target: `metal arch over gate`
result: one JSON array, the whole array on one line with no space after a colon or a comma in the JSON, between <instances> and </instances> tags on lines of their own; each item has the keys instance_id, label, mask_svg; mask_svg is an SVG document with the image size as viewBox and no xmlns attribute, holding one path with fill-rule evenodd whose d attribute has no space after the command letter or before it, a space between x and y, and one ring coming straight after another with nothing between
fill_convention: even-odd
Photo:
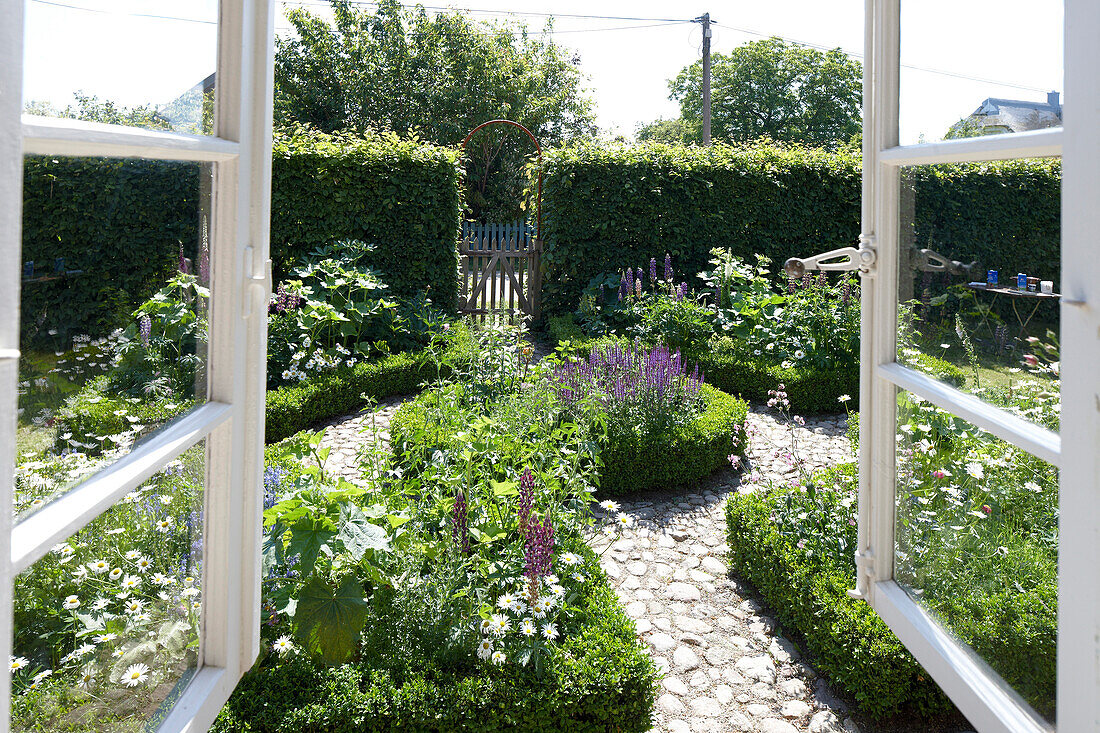
<instances>
[{"instance_id":1,"label":"metal arch over gate","mask_svg":"<svg viewBox=\"0 0 1100 733\"><path fill-rule=\"evenodd\" d=\"M536 318L540 315L541 269L541 208L542 194L541 147L532 133L524 126L514 121L500 119L482 123L469 132L461 144L463 151L473 135L487 126L498 124L510 125L523 131L534 143L540 165L538 176L535 235L532 239L528 226L521 224L512 226L492 225L464 227L459 249L461 264L461 293L459 310L465 314L484 315L495 313L505 313L513 315L518 311Z\"/></svg>"}]
</instances>

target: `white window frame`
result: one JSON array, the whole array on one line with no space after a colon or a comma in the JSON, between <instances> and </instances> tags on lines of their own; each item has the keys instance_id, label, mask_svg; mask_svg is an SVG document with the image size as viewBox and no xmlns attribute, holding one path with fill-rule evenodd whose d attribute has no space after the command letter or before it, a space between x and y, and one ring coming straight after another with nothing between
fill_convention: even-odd
<instances>
[{"instance_id":1,"label":"white window frame","mask_svg":"<svg viewBox=\"0 0 1100 733\"><path fill-rule=\"evenodd\" d=\"M1060 485L1057 719L1059 729L1076 733L1100 733L1100 575L1095 568L1100 556L1100 260L1097 234L1100 230L1100 83L1095 72L1100 65L1100 4L1092 0L1065 0L1065 83L1064 128L907 146L898 145L900 0L866 0L864 89L862 241L876 248L877 268L864 277L861 306L861 398L857 581L853 596L865 598L981 733L1037 733L1052 729L980 659L943 629L894 579L896 393L899 387L951 412L1060 468ZM1061 435L1028 423L896 362L897 278L900 166L1063 155L1061 317Z\"/></svg>"},{"instance_id":2,"label":"white window frame","mask_svg":"<svg viewBox=\"0 0 1100 733\"><path fill-rule=\"evenodd\" d=\"M219 6L215 134L207 137L22 115L24 0L3 0L0 28L0 585L0 659L7 659L12 652L12 599L14 578L57 543L81 528L188 448L206 439L206 454L203 602L198 672L158 730L171 732L206 730L259 651L260 547L266 370L266 304L270 294L269 232L274 38L273 0L223 0ZM211 261L212 284L207 402L60 498L17 524L12 515L18 370L22 193L22 161L25 154L103 156L211 162L212 166ZM0 664L0 733L10 730L11 672Z\"/></svg>"}]
</instances>

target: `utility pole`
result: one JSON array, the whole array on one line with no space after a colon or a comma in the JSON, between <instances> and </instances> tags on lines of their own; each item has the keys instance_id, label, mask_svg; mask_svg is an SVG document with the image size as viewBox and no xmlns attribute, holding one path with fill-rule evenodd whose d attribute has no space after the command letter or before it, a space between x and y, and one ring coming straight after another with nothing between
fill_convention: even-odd
<instances>
[{"instance_id":1,"label":"utility pole","mask_svg":"<svg viewBox=\"0 0 1100 733\"><path fill-rule=\"evenodd\" d=\"M711 17L707 12L693 20L702 24L703 33L702 54L702 90L703 144L709 146L711 141Z\"/></svg>"}]
</instances>

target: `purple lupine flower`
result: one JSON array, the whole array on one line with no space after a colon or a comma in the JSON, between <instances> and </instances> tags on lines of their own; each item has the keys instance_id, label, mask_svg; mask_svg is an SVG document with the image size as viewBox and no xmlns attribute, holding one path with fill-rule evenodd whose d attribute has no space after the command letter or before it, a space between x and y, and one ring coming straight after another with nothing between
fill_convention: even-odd
<instances>
[{"instance_id":1,"label":"purple lupine flower","mask_svg":"<svg viewBox=\"0 0 1100 733\"><path fill-rule=\"evenodd\" d=\"M649 270L651 285L655 285L657 278L657 263L655 258L651 258L650 263L650 268Z\"/></svg>"},{"instance_id":2,"label":"purple lupine flower","mask_svg":"<svg viewBox=\"0 0 1100 733\"><path fill-rule=\"evenodd\" d=\"M552 553L554 546L554 532L549 515L541 523L536 519L530 523L525 539L525 575L528 581L528 596L531 603L538 599L539 580L550 573Z\"/></svg>"},{"instance_id":3,"label":"purple lupine flower","mask_svg":"<svg viewBox=\"0 0 1100 733\"><path fill-rule=\"evenodd\" d=\"M204 245L200 252L199 267L199 283L205 285L209 285L210 269L209 249Z\"/></svg>"},{"instance_id":4,"label":"purple lupine flower","mask_svg":"<svg viewBox=\"0 0 1100 733\"><path fill-rule=\"evenodd\" d=\"M791 276L788 280L788 294L794 294L796 290L797 279Z\"/></svg>"},{"instance_id":5,"label":"purple lupine flower","mask_svg":"<svg viewBox=\"0 0 1100 733\"><path fill-rule=\"evenodd\" d=\"M812 286L813 280L812 274L808 272L804 274L802 281L802 285L803 289L808 289Z\"/></svg>"},{"instance_id":6,"label":"purple lupine flower","mask_svg":"<svg viewBox=\"0 0 1100 733\"><path fill-rule=\"evenodd\" d=\"M827 283L827 274L823 271L818 274L816 285L820 287L824 287Z\"/></svg>"},{"instance_id":7,"label":"purple lupine flower","mask_svg":"<svg viewBox=\"0 0 1100 733\"><path fill-rule=\"evenodd\" d=\"M528 529L530 522L533 503L535 482L534 475L530 469L526 468L520 478L520 485L517 514L518 514L520 532L525 535Z\"/></svg>"},{"instance_id":8,"label":"purple lupine flower","mask_svg":"<svg viewBox=\"0 0 1100 733\"><path fill-rule=\"evenodd\" d=\"M263 476L264 487L265 489L263 507L266 511L277 503L279 491L283 480L288 472L280 466L270 466L265 469Z\"/></svg>"},{"instance_id":9,"label":"purple lupine flower","mask_svg":"<svg viewBox=\"0 0 1100 733\"><path fill-rule=\"evenodd\" d=\"M636 296L640 297L642 293L642 282L639 276L639 278L635 280L635 292Z\"/></svg>"},{"instance_id":10,"label":"purple lupine flower","mask_svg":"<svg viewBox=\"0 0 1100 733\"><path fill-rule=\"evenodd\" d=\"M179 272L183 274L190 274L189 271L188 262L185 256L183 244L180 242L179 251L179 260L178 264Z\"/></svg>"},{"instance_id":11,"label":"purple lupine flower","mask_svg":"<svg viewBox=\"0 0 1100 733\"><path fill-rule=\"evenodd\" d=\"M666 253L664 264L664 278L666 282L672 282L673 278L673 272L671 258L670 254Z\"/></svg>"},{"instance_id":12,"label":"purple lupine flower","mask_svg":"<svg viewBox=\"0 0 1100 733\"><path fill-rule=\"evenodd\" d=\"M139 332L140 338L143 344L148 345L151 337L151 318L147 315L143 315L139 320Z\"/></svg>"},{"instance_id":13,"label":"purple lupine flower","mask_svg":"<svg viewBox=\"0 0 1100 733\"><path fill-rule=\"evenodd\" d=\"M452 516L452 539L456 548L466 555L470 554L470 545L467 504L464 491L460 489L456 496Z\"/></svg>"},{"instance_id":14,"label":"purple lupine flower","mask_svg":"<svg viewBox=\"0 0 1100 733\"><path fill-rule=\"evenodd\" d=\"M842 302L845 306L849 304L851 293L851 283L848 278L844 278L841 287L841 292Z\"/></svg>"}]
</instances>

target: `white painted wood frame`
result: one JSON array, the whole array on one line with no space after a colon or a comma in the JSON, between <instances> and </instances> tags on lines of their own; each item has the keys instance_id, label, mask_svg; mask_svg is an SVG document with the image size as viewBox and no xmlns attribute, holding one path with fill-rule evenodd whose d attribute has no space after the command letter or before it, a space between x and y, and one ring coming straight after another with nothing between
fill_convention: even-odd
<instances>
[{"instance_id":1,"label":"white painted wood frame","mask_svg":"<svg viewBox=\"0 0 1100 733\"><path fill-rule=\"evenodd\" d=\"M163 731L205 731L259 651L260 557L266 353L266 304L270 294L269 233L274 10L272 0L228 0L220 4L214 136L198 136L21 115L23 64L23 0L2 0L0 34L0 425L0 660L11 655L13 578L53 546L92 520L123 495L200 440L206 439L203 609L198 672L159 729ZM18 370L21 236L22 155L26 154L132 157L210 162L213 167L210 334L207 403L13 528L12 510ZM0 733L9 731L10 673L2 664Z\"/></svg>"},{"instance_id":2,"label":"white painted wood frame","mask_svg":"<svg viewBox=\"0 0 1100 733\"><path fill-rule=\"evenodd\" d=\"M957 415L1060 468L1058 691L1058 729L1078 733L1100 733L1100 576L1095 569L1100 556L1100 255L1100 87L1100 5L1090 0L1065 0L1065 128L900 147L898 143L900 0L866 0L862 239L877 248L877 270L863 278L861 325L861 381L860 462L856 596L867 600L981 733L1037 732L1052 730L989 666L951 636L893 580L897 394L901 388ZM1063 155L1061 353L1062 435L1028 423L896 362L897 260L899 213L899 170L901 166Z\"/></svg>"}]
</instances>

